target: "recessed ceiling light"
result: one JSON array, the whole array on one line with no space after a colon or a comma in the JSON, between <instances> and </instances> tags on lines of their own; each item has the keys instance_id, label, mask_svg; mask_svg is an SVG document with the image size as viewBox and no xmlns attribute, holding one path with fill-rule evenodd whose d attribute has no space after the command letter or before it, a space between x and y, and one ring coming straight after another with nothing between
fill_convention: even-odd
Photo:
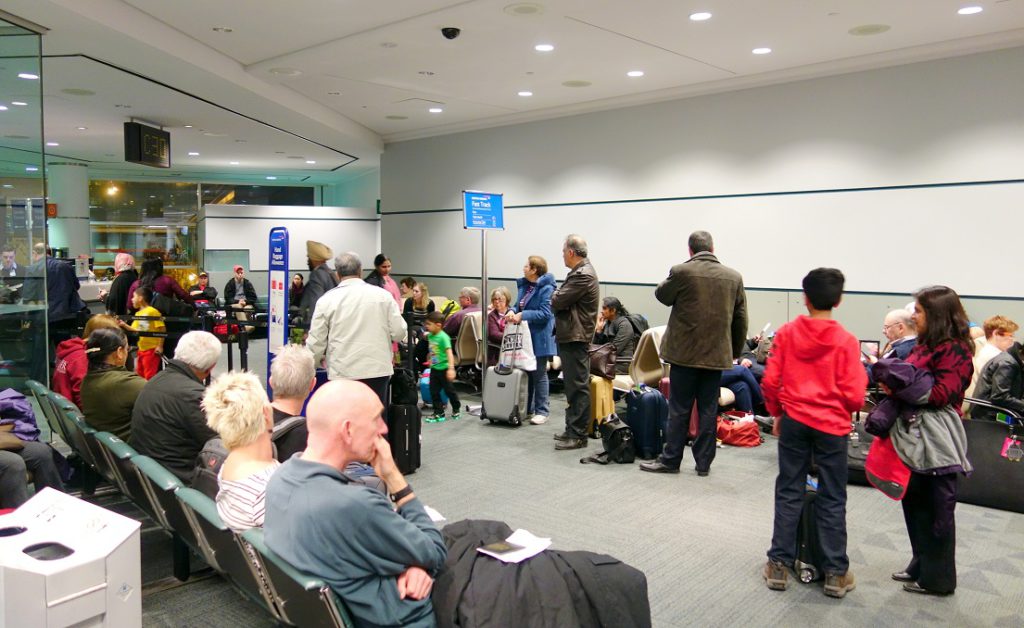
<instances>
[{"instance_id":1,"label":"recessed ceiling light","mask_svg":"<svg viewBox=\"0 0 1024 628\"><path fill-rule=\"evenodd\" d=\"M67 88L59 90L65 94L79 96L88 96L95 95L96 92L88 89L78 88Z\"/></svg>"},{"instance_id":2,"label":"recessed ceiling light","mask_svg":"<svg viewBox=\"0 0 1024 628\"><path fill-rule=\"evenodd\" d=\"M8 189L13 188L13 185L11 184L3 184L2 188L6 188Z\"/></svg>"},{"instance_id":3,"label":"recessed ceiling light","mask_svg":"<svg viewBox=\"0 0 1024 628\"><path fill-rule=\"evenodd\" d=\"M12 101L11 104L15 106L27 106L27 103L19 101Z\"/></svg>"},{"instance_id":4,"label":"recessed ceiling light","mask_svg":"<svg viewBox=\"0 0 1024 628\"><path fill-rule=\"evenodd\" d=\"M327 93L329 94L327 95L337 96L341 95L341 92L339 91L332 91Z\"/></svg>"},{"instance_id":5,"label":"recessed ceiling light","mask_svg":"<svg viewBox=\"0 0 1024 628\"><path fill-rule=\"evenodd\" d=\"M316 164L316 161L314 160L306 160L305 163L311 165Z\"/></svg>"},{"instance_id":6,"label":"recessed ceiling light","mask_svg":"<svg viewBox=\"0 0 1024 628\"><path fill-rule=\"evenodd\" d=\"M275 176L265 176L266 180L277 180L277 177Z\"/></svg>"},{"instance_id":7,"label":"recessed ceiling light","mask_svg":"<svg viewBox=\"0 0 1024 628\"><path fill-rule=\"evenodd\" d=\"M756 55L761 55L770 54L772 51L772 49L767 47L760 47L752 50L751 52Z\"/></svg>"},{"instance_id":8,"label":"recessed ceiling light","mask_svg":"<svg viewBox=\"0 0 1024 628\"><path fill-rule=\"evenodd\" d=\"M443 112L443 109L438 107L433 107L428 109L429 113L437 114Z\"/></svg>"},{"instance_id":9,"label":"recessed ceiling light","mask_svg":"<svg viewBox=\"0 0 1024 628\"><path fill-rule=\"evenodd\" d=\"M554 46L550 44L539 44L535 45L534 49L539 52L550 52L554 50Z\"/></svg>"},{"instance_id":10,"label":"recessed ceiling light","mask_svg":"<svg viewBox=\"0 0 1024 628\"><path fill-rule=\"evenodd\" d=\"M696 13L690 14L689 19L692 21L705 21L711 18L712 14L709 12L694 12Z\"/></svg>"},{"instance_id":11,"label":"recessed ceiling light","mask_svg":"<svg viewBox=\"0 0 1024 628\"><path fill-rule=\"evenodd\" d=\"M848 30L848 34L855 36L869 36L884 33L891 29L890 25L882 24L867 24L854 27Z\"/></svg>"},{"instance_id":12,"label":"recessed ceiling light","mask_svg":"<svg viewBox=\"0 0 1024 628\"><path fill-rule=\"evenodd\" d=\"M268 72L276 75L289 76L298 76L302 74L302 71L294 68L282 67L278 67L269 69Z\"/></svg>"},{"instance_id":13,"label":"recessed ceiling light","mask_svg":"<svg viewBox=\"0 0 1024 628\"><path fill-rule=\"evenodd\" d=\"M207 131L205 131L201 134L208 137L227 137L227 133L219 133Z\"/></svg>"},{"instance_id":14,"label":"recessed ceiling light","mask_svg":"<svg viewBox=\"0 0 1024 628\"><path fill-rule=\"evenodd\" d=\"M58 142L46 142L46 146L51 147L56 147L60 145Z\"/></svg>"},{"instance_id":15,"label":"recessed ceiling light","mask_svg":"<svg viewBox=\"0 0 1024 628\"><path fill-rule=\"evenodd\" d=\"M8 109L8 107L1 105L0 106L0 111L7 111Z\"/></svg>"},{"instance_id":16,"label":"recessed ceiling light","mask_svg":"<svg viewBox=\"0 0 1024 628\"><path fill-rule=\"evenodd\" d=\"M240 162L236 161L230 161L229 164L232 165L239 165Z\"/></svg>"},{"instance_id":17,"label":"recessed ceiling light","mask_svg":"<svg viewBox=\"0 0 1024 628\"><path fill-rule=\"evenodd\" d=\"M379 45L384 48L395 48L399 45L398 44L394 42L383 42Z\"/></svg>"},{"instance_id":18,"label":"recessed ceiling light","mask_svg":"<svg viewBox=\"0 0 1024 628\"><path fill-rule=\"evenodd\" d=\"M570 80L562 82L562 85L566 87L577 88L588 87L592 85L591 81L579 80Z\"/></svg>"},{"instance_id":19,"label":"recessed ceiling light","mask_svg":"<svg viewBox=\"0 0 1024 628\"><path fill-rule=\"evenodd\" d=\"M543 13L543 6L539 4L531 2L521 2L508 5L503 8L503 11L507 14L515 16L522 16L535 15Z\"/></svg>"},{"instance_id":20,"label":"recessed ceiling light","mask_svg":"<svg viewBox=\"0 0 1024 628\"><path fill-rule=\"evenodd\" d=\"M30 166L26 167L25 170L29 172L33 172L38 171L38 167Z\"/></svg>"},{"instance_id":21,"label":"recessed ceiling light","mask_svg":"<svg viewBox=\"0 0 1024 628\"><path fill-rule=\"evenodd\" d=\"M275 154L285 154L285 151L275 151Z\"/></svg>"},{"instance_id":22,"label":"recessed ceiling light","mask_svg":"<svg viewBox=\"0 0 1024 628\"><path fill-rule=\"evenodd\" d=\"M521 97L529 97L533 96L533 92L529 91L520 91L516 94Z\"/></svg>"},{"instance_id":23,"label":"recessed ceiling light","mask_svg":"<svg viewBox=\"0 0 1024 628\"><path fill-rule=\"evenodd\" d=\"M627 76L630 77L643 77L645 73L642 71L638 70L635 70L627 72Z\"/></svg>"},{"instance_id":24,"label":"recessed ceiling light","mask_svg":"<svg viewBox=\"0 0 1024 628\"><path fill-rule=\"evenodd\" d=\"M968 7L963 7L958 10L958 15L971 15L979 13L983 11L983 8L979 6L966 6Z\"/></svg>"},{"instance_id":25,"label":"recessed ceiling light","mask_svg":"<svg viewBox=\"0 0 1024 628\"><path fill-rule=\"evenodd\" d=\"M219 27L212 27L213 32L224 33L229 33L233 32L233 28L229 27L217 26Z\"/></svg>"},{"instance_id":26,"label":"recessed ceiling light","mask_svg":"<svg viewBox=\"0 0 1024 628\"><path fill-rule=\"evenodd\" d=\"M419 71L418 70L418 74L425 76L434 76L435 74L433 71L423 70Z\"/></svg>"},{"instance_id":27,"label":"recessed ceiling light","mask_svg":"<svg viewBox=\"0 0 1024 628\"><path fill-rule=\"evenodd\" d=\"M291 155L286 158L290 159L299 160L304 160L304 158L303 156L295 155Z\"/></svg>"},{"instance_id":28,"label":"recessed ceiling light","mask_svg":"<svg viewBox=\"0 0 1024 628\"><path fill-rule=\"evenodd\" d=\"M385 119L392 120L404 120L408 119L408 116L398 115L388 115Z\"/></svg>"},{"instance_id":29,"label":"recessed ceiling light","mask_svg":"<svg viewBox=\"0 0 1024 628\"><path fill-rule=\"evenodd\" d=\"M193 125L184 125L183 129L184 128L193 128Z\"/></svg>"},{"instance_id":30,"label":"recessed ceiling light","mask_svg":"<svg viewBox=\"0 0 1024 628\"><path fill-rule=\"evenodd\" d=\"M248 141L245 139L234 139L235 143L245 143Z\"/></svg>"},{"instance_id":31,"label":"recessed ceiling light","mask_svg":"<svg viewBox=\"0 0 1024 628\"><path fill-rule=\"evenodd\" d=\"M84 126L75 127L78 129L76 130L82 131L87 130L87 127Z\"/></svg>"},{"instance_id":32,"label":"recessed ceiling light","mask_svg":"<svg viewBox=\"0 0 1024 628\"><path fill-rule=\"evenodd\" d=\"M199 152L191 151L187 153L189 157L190 156L200 156L200 154Z\"/></svg>"},{"instance_id":33,"label":"recessed ceiling light","mask_svg":"<svg viewBox=\"0 0 1024 628\"><path fill-rule=\"evenodd\" d=\"M18 78L29 80L38 80L39 76L35 74L29 73L18 73Z\"/></svg>"}]
</instances>

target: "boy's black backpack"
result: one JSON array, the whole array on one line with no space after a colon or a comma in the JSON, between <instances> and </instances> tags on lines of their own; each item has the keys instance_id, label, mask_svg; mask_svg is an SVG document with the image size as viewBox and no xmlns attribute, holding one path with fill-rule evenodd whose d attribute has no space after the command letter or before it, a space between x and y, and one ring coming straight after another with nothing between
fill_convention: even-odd
<instances>
[{"instance_id":1,"label":"boy's black backpack","mask_svg":"<svg viewBox=\"0 0 1024 628\"><path fill-rule=\"evenodd\" d=\"M193 476L191 487L215 499L219 489L218 476L220 469L228 455L228 451L224 445L222 439L218 437L207 441L197 458L197 463ZM273 443L281 439L296 427L305 424L306 418L302 416L295 416L282 421L274 426L271 437ZM275 459L277 455L275 446L274 455Z\"/></svg>"},{"instance_id":2,"label":"boy's black backpack","mask_svg":"<svg viewBox=\"0 0 1024 628\"><path fill-rule=\"evenodd\" d=\"M649 329L649 322L643 314L632 313L626 316L626 318L631 325L637 338L642 335L642 333Z\"/></svg>"}]
</instances>

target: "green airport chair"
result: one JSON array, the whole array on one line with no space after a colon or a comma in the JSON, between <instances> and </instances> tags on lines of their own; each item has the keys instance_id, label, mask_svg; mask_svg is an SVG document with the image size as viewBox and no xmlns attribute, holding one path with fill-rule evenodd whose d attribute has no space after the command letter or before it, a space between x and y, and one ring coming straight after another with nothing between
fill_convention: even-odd
<instances>
[{"instance_id":1,"label":"green airport chair","mask_svg":"<svg viewBox=\"0 0 1024 628\"><path fill-rule=\"evenodd\" d=\"M354 624L343 603L323 580L304 574L273 553L265 544L262 528L253 528L242 533L242 540L253 550L260 569L265 574L282 621L292 626L338 628L354 628Z\"/></svg>"},{"instance_id":2,"label":"green airport chair","mask_svg":"<svg viewBox=\"0 0 1024 628\"><path fill-rule=\"evenodd\" d=\"M185 487L180 479L153 459L143 455L136 455L130 459L130 463L135 465L143 480L143 485L154 505L167 523L174 542L173 554L174 562L174 576L181 581L186 581L191 574L189 550L205 558L197 533L186 515L182 505L175 496L176 491Z\"/></svg>"},{"instance_id":3,"label":"green airport chair","mask_svg":"<svg viewBox=\"0 0 1024 628\"><path fill-rule=\"evenodd\" d=\"M27 379L26 384L43 414L51 433L51 442L55 436L67 443L69 439L64 433L64 429L57 416L57 411L50 400L48 394L50 391L46 386L35 380Z\"/></svg>"},{"instance_id":4,"label":"green airport chair","mask_svg":"<svg viewBox=\"0 0 1024 628\"><path fill-rule=\"evenodd\" d=\"M264 576L252 556L251 551L220 517L215 502L200 491L189 488L180 488L174 494L182 504L186 514L199 534L198 538L204 552L207 562L232 583L249 598L260 605L278 620L282 620Z\"/></svg>"}]
</instances>

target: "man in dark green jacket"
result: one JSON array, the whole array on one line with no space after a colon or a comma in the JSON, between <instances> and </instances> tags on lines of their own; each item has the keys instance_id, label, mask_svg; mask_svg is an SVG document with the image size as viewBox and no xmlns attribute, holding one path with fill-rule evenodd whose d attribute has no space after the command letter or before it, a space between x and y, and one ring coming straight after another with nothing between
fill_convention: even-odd
<instances>
[{"instance_id":1,"label":"man in dark green jacket","mask_svg":"<svg viewBox=\"0 0 1024 628\"><path fill-rule=\"evenodd\" d=\"M716 452L716 423L721 372L732 367L732 360L739 356L744 346L747 328L746 302L742 278L738 272L721 264L713 253L713 239L707 231L695 231L688 237L690 260L672 267L667 278L656 287L655 296L660 302L672 308L660 350L660 359L670 364L669 418L663 453L654 461L641 464L641 470L660 473L678 473L688 432L692 406L696 398L699 419L698 435L692 446L698 475L707 476Z\"/></svg>"},{"instance_id":2,"label":"man in dark green jacket","mask_svg":"<svg viewBox=\"0 0 1024 628\"><path fill-rule=\"evenodd\" d=\"M551 308L555 315L555 334L562 365L565 394L567 402L565 431L555 435L555 450L579 449L587 446L586 430L590 413L589 371L590 363L588 348L594 337L599 301L599 285L596 273L588 258L587 242L579 235L572 234L566 237L562 252L564 263L570 270L561 286L552 294Z\"/></svg>"}]
</instances>

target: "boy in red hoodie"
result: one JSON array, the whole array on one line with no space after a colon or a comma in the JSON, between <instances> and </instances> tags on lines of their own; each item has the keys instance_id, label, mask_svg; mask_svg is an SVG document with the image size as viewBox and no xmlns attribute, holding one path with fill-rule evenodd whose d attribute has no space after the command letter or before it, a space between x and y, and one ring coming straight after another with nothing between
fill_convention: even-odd
<instances>
[{"instance_id":1,"label":"boy in red hoodie","mask_svg":"<svg viewBox=\"0 0 1024 628\"><path fill-rule=\"evenodd\" d=\"M824 591L827 596L842 598L855 588L854 578L848 567L846 520L847 449L852 413L862 407L867 383L865 369L861 366L858 340L832 318L832 309L840 303L845 280L838 269L818 268L810 272L802 281L808 313L783 326L776 333L762 384L767 410L775 417L774 432L778 437L779 473L776 480L774 530L764 575L768 588L783 591L787 586L788 570L795 562L797 546L796 538L804 498L806 478L813 458L818 468L818 494L815 503L825 577Z\"/></svg>"}]
</instances>

